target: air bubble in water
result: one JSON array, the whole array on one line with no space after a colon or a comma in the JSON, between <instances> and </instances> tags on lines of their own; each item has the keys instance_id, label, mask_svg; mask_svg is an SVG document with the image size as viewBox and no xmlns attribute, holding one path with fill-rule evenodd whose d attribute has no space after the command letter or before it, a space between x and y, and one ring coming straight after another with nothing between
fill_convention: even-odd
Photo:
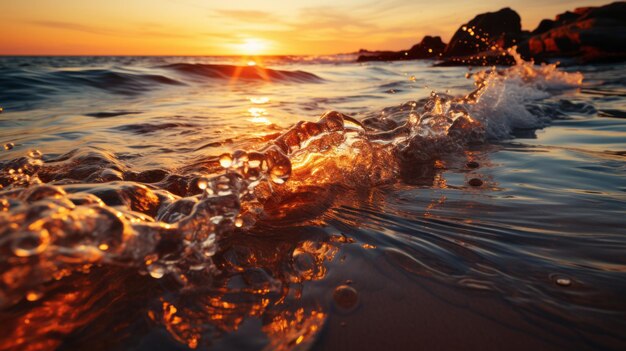
<instances>
[{"instance_id":1,"label":"air bubble in water","mask_svg":"<svg viewBox=\"0 0 626 351\"><path fill-rule=\"evenodd\" d=\"M12 250L15 255L19 257L29 257L41 253L47 247L49 240L49 234L47 230L43 229L38 232L26 232L18 234L19 236L13 240L12 245Z\"/></svg>"},{"instance_id":2,"label":"air bubble in water","mask_svg":"<svg viewBox=\"0 0 626 351\"><path fill-rule=\"evenodd\" d=\"M5 150L9 150L13 149L15 145L13 144L15 143L9 142L4 144L4 148Z\"/></svg>"},{"instance_id":3,"label":"air bubble in water","mask_svg":"<svg viewBox=\"0 0 626 351\"><path fill-rule=\"evenodd\" d=\"M34 149L30 151L29 150L28 156L32 158L38 159L42 157L42 152L38 150Z\"/></svg>"},{"instance_id":4,"label":"air bubble in water","mask_svg":"<svg viewBox=\"0 0 626 351\"><path fill-rule=\"evenodd\" d=\"M356 290L352 287L347 285L339 285L335 290L333 294L333 298L336 305L342 309L346 310L350 310L354 308L357 304L358 300L358 294Z\"/></svg>"}]
</instances>

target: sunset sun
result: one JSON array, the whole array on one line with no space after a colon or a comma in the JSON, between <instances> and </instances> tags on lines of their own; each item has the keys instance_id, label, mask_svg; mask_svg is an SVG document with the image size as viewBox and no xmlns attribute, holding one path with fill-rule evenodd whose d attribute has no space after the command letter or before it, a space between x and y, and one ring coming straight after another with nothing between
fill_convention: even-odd
<instances>
[{"instance_id":1,"label":"sunset sun","mask_svg":"<svg viewBox=\"0 0 626 351\"><path fill-rule=\"evenodd\" d=\"M264 53L267 49L268 45L266 41L261 39L253 38L246 38L241 43L236 45L236 49L243 55L260 55Z\"/></svg>"}]
</instances>

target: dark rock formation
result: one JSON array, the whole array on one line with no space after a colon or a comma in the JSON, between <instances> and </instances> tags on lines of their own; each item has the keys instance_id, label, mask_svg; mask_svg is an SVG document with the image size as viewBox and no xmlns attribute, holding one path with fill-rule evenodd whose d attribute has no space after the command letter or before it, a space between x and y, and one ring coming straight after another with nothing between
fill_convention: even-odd
<instances>
[{"instance_id":1,"label":"dark rock formation","mask_svg":"<svg viewBox=\"0 0 626 351\"><path fill-rule=\"evenodd\" d=\"M531 32L531 35L535 35L543 33L555 27L556 22L553 20L547 19L543 19L539 24L537 28Z\"/></svg>"},{"instance_id":2,"label":"dark rock formation","mask_svg":"<svg viewBox=\"0 0 626 351\"><path fill-rule=\"evenodd\" d=\"M473 19L459 28L450 41L444 52L443 56L448 58L466 56L475 54L490 50L492 46L503 47L503 48L510 47L523 38L524 34L521 29L521 18L515 11L509 8L504 8L496 12L490 12L478 15Z\"/></svg>"},{"instance_id":3,"label":"dark rock formation","mask_svg":"<svg viewBox=\"0 0 626 351\"><path fill-rule=\"evenodd\" d=\"M505 8L498 11L481 14L459 28L446 47L439 37L427 37L407 51L362 52L357 61L382 61L435 58L444 60L437 65L443 66L466 65L476 66L495 65L511 65L515 63L514 58L507 54L506 49L516 45L523 58L543 62L559 59L567 63L579 64L584 63L626 60L626 2L616 2L605 6L580 8L557 15L554 20L544 19L533 32L521 31L521 18L513 9Z\"/></svg>"},{"instance_id":4,"label":"dark rock formation","mask_svg":"<svg viewBox=\"0 0 626 351\"><path fill-rule=\"evenodd\" d=\"M573 12L568 12L558 15L555 21L546 22L542 21L531 37L519 45L518 51L526 59L534 59L538 61L542 61L559 58L571 58L576 63L581 63L622 60L626 59L626 2L616 2L611 4L599 7L578 8Z\"/></svg>"},{"instance_id":5,"label":"dark rock formation","mask_svg":"<svg viewBox=\"0 0 626 351\"><path fill-rule=\"evenodd\" d=\"M431 58L439 56L443 52L446 47L446 45L439 36L425 36L421 42L411 47L408 51L409 56L419 58Z\"/></svg>"},{"instance_id":6,"label":"dark rock formation","mask_svg":"<svg viewBox=\"0 0 626 351\"><path fill-rule=\"evenodd\" d=\"M365 50L358 51L363 55L358 56L357 62L376 61L387 61L402 60L423 59L427 59L440 57L446 45L439 36L425 36L421 42L415 45L408 50L398 51L399 52L387 51L370 52Z\"/></svg>"}]
</instances>

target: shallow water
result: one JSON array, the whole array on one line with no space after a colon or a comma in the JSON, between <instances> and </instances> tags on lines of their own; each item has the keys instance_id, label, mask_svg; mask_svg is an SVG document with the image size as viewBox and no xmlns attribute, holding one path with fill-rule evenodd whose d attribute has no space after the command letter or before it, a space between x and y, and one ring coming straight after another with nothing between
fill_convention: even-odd
<instances>
[{"instance_id":1,"label":"shallow water","mask_svg":"<svg viewBox=\"0 0 626 351\"><path fill-rule=\"evenodd\" d=\"M626 345L626 177L625 65L604 65L556 69L525 64L488 73L462 68L435 68L425 61L355 64L345 57L267 59L253 67L240 58L134 57L20 58L0 57L0 142L7 150L0 153L0 323L0 349L274 349L413 349L416 345L428 349L623 349Z\"/></svg>"}]
</instances>

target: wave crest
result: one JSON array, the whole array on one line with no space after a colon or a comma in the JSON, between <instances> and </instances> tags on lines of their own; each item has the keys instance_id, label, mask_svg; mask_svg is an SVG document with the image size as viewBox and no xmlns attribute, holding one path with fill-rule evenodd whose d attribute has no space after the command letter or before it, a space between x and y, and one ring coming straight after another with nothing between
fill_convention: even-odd
<instances>
[{"instance_id":1,"label":"wave crest","mask_svg":"<svg viewBox=\"0 0 626 351\"><path fill-rule=\"evenodd\" d=\"M211 78L231 80L249 80L272 81L286 81L303 83L320 82L323 80L316 75L305 71L294 71L278 70L257 66L242 66L222 64L209 64L175 63L170 65L161 66L161 68L170 69L181 73Z\"/></svg>"}]
</instances>

